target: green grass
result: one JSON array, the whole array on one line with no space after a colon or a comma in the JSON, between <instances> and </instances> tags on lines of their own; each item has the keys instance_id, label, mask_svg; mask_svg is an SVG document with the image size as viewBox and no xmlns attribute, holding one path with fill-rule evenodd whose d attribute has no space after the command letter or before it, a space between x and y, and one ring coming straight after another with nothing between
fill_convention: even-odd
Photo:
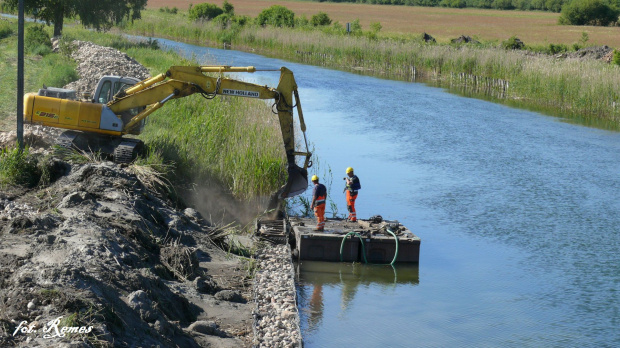
<instances>
[{"instance_id":1,"label":"green grass","mask_svg":"<svg viewBox=\"0 0 620 348\"><path fill-rule=\"evenodd\" d=\"M44 85L60 87L78 79L76 71L77 64L73 61L59 54L47 54L43 56L35 54L26 54L24 61L24 93L36 91ZM7 21L12 29L12 33L5 37L0 39L0 82L0 130L5 130L14 129L17 98L16 92L17 86L16 78L17 72L17 25L16 21Z\"/></svg>"},{"instance_id":2,"label":"green grass","mask_svg":"<svg viewBox=\"0 0 620 348\"><path fill-rule=\"evenodd\" d=\"M545 113L563 116L589 124L596 123L605 128L620 130L620 67L597 61L560 60L545 54L525 54L521 51L507 51L497 42L487 42L477 45L426 44L417 37L402 35L374 35L370 32L360 32L356 35L341 35L342 31L336 24L319 30L306 27L285 29L247 25L243 27L233 25L224 29L214 22L198 23L188 21L184 12L174 15L149 10L145 12L142 20L126 23L122 28L126 31L143 35L164 37L206 45L220 45L223 37L237 49L252 49L260 53L309 64L325 66L346 70L362 69L368 73L398 79L437 82L443 86L470 86L475 82L471 96L480 97L497 94L497 89L501 89L501 99L495 100L519 107L533 108ZM533 52L549 52L570 47L550 44L543 47L529 47ZM504 85L508 86L504 94Z\"/></svg>"},{"instance_id":3,"label":"green grass","mask_svg":"<svg viewBox=\"0 0 620 348\"><path fill-rule=\"evenodd\" d=\"M39 181L41 174L37 159L29 153L28 148L21 151L16 147L11 148L4 148L0 150L0 187L5 187L9 185L21 185L31 187L36 185Z\"/></svg>"}]
</instances>

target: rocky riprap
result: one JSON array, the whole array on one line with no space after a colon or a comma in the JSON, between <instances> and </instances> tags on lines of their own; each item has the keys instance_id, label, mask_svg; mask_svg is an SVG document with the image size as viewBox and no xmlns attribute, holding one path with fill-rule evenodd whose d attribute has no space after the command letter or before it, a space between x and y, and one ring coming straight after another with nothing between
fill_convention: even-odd
<instances>
[{"instance_id":1,"label":"rocky riprap","mask_svg":"<svg viewBox=\"0 0 620 348\"><path fill-rule=\"evenodd\" d=\"M110 47L99 46L90 42L75 40L73 43L75 49L70 56L78 63L77 71L80 78L79 80L68 84L65 88L77 91L77 96L81 96L85 92L94 93L98 82L102 76L109 75L128 77L133 77L142 80L150 77L148 69L124 53Z\"/></svg>"},{"instance_id":2,"label":"rocky riprap","mask_svg":"<svg viewBox=\"0 0 620 348\"><path fill-rule=\"evenodd\" d=\"M254 312L254 328L255 334L254 347L301 347L302 343L299 314L297 310L296 301L295 274L291 256L291 251L289 245L275 245L267 244L259 253L258 257L260 270L256 274L254 284L254 293L257 306Z\"/></svg>"}]
</instances>

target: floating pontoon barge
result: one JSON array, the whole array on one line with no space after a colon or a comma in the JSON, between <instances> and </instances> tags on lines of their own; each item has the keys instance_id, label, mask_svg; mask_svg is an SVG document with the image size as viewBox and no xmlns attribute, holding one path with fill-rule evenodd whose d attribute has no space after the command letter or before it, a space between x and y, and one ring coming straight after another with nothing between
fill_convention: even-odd
<instances>
[{"instance_id":1,"label":"floating pontoon barge","mask_svg":"<svg viewBox=\"0 0 620 348\"><path fill-rule=\"evenodd\" d=\"M396 220L384 220L380 217L374 217L368 220L358 220L358 222L348 222L342 219L327 219L324 231L316 231L316 220L307 218L290 217L286 220L274 220L258 221L256 227L257 235L275 242L281 243L288 241L294 249L294 253L299 260L342 262L395 263L418 263L421 239Z\"/></svg>"}]
</instances>

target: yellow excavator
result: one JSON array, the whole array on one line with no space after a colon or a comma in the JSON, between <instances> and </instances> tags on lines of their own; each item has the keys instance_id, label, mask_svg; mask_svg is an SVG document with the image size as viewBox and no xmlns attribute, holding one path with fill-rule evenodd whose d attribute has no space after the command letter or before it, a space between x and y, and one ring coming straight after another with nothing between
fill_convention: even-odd
<instances>
[{"instance_id":1,"label":"yellow excavator","mask_svg":"<svg viewBox=\"0 0 620 348\"><path fill-rule=\"evenodd\" d=\"M76 100L75 91L53 87L40 89L38 93L29 93L24 96L24 122L66 129L58 139L58 144L68 148L74 147L84 150L98 151L112 156L116 163L129 163L139 154L144 144L140 140L122 136L128 134L139 135L144 127L147 116L163 106L169 100L188 96L197 93L209 100L219 95L275 100L271 110L278 115L288 166L288 178L286 184L277 192L280 198L292 197L303 192L308 187L307 169L312 166L305 133L306 129L296 83L292 72L283 66L280 70L280 80L276 88L254 84L226 77L223 73L236 73L262 71L253 67L209 66L172 66L166 73L141 81L132 78L113 76L103 76L97 86L93 98L86 94L82 100ZM305 151L296 151L293 112L296 107L305 145ZM296 155L305 157L302 168L296 164ZM215 73L215 77L206 75L206 73Z\"/></svg>"}]
</instances>

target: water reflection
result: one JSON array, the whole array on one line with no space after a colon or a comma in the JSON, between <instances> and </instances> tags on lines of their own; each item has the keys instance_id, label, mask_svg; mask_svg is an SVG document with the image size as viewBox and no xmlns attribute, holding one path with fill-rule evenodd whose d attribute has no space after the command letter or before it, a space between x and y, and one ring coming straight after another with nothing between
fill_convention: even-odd
<instances>
[{"instance_id":1,"label":"water reflection","mask_svg":"<svg viewBox=\"0 0 620 348\"><path fill-rule=\"evenodd\" d=\"M325 305L324 288L339 289L339 298L340 316L348 311L351 307L359 288L371 286L377 287L382 293L399 285L407 284L415 286L419 284L419 270L418 265L368 265L356 263L345 263L309 261L303 261L297 264L298 288L300 303L300 308L307 308L302 315L302 319L308 322L304 325L311 331L321 326L323 319Z\"/></svg>"}]
</instances>

